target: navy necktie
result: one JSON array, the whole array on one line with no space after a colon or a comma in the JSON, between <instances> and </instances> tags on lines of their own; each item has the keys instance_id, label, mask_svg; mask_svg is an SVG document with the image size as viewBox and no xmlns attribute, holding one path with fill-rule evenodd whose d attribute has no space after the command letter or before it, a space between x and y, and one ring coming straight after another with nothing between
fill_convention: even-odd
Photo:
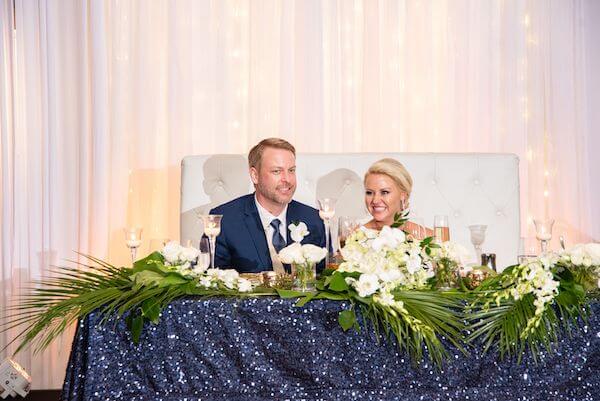
<instances>
[{"instance_id":1,"label":"navy necktie","mask_svg":"<svg viewBox=\"0 0 600 401\"><path fill-rule=\"evenodd\" d=\"M279 225L280 227L281 222L279 219L275 219L271 221L270 226L272 226L274 230L272 238L272 244L277 253L278 252L285 247L286 243L279 230Z\"/></svg>"}]
</instances>

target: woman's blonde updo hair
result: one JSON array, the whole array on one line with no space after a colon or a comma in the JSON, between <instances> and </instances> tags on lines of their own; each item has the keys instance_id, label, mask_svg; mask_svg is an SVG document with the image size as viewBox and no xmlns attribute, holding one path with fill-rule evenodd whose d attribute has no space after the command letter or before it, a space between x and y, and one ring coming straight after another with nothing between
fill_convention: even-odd
<instances>
[{"instance_id":1,"label":"woman's blonde updo hair","mask_svg":"<svg viewBox=\"0 0 600 401\"><path fill-rule=\"evenodd\" d=\"M412 178L404 166L397 160L390 158L385 158L376 162L370 166L364 177L365 183L367 178L371 174L383 174L389 176L398 186L400 190L410 196L413 183Z\"/></svg>"}]
</instances>

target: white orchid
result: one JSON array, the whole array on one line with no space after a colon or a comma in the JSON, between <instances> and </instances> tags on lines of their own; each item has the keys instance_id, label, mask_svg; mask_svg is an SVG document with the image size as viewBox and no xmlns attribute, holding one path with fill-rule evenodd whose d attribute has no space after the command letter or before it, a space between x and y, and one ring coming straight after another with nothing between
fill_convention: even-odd
<instances>
[{"instance_id":1,"label":"white orchid","mask_svg":"<svg viewBox=\"0 0 600 401\"><path fill-rule=\"evenodd\" d=\"M293 223L288 226L292 240L297 243L300 243L303 239L305 237L309 234L308 228L304 222L299 222L301 223L295 224Z\"/></svg>"},{"instance_id":2,"label":"white orchid","mask_svg":"<svg viewBox=\"0 0 600 401\"><path fill-rule=\"evenodd\" d=\"M362 274L358 280L352 279L351 284L357 290L359 297L366 297L373 294L380 288L380 284L379 277L373 274Z\"/></svg>"}]
</instances>

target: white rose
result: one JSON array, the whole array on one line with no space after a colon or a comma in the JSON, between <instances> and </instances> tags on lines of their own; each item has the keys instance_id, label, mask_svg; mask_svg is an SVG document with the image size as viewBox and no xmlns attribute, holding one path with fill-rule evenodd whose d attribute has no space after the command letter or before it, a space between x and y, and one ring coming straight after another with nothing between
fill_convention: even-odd
<instances>
[{"instance_id":1,"label":"white rose","mask_svg":"<svg viewBox=\"0 0 600 401\"><path fill-rule=\"evenodd\" d=\"M182 248L180 254L180 258L183 260L190 262L194 262L197 258L199 255L199 250L193 247L188 247L186 248Z\"/></svg>"},{"instance_id":2,"label":"white rose","mask_svg":"<svg viewBox=\"0 0 600 401\"><path fill-rule=\"evenodd\" d=\"M248 292L252 291L252 284L249 280L241 278L238 281L238 290L241 292Z\"/></svg>"},{"instance_id":3,"label":"white rose","mask_svg":"<svg viewBox=\"0 0 600 401\"><path fill-rule=\"evenodd\" d=\"M358 293L359 297L366 297L376 292L380 288L378 276L373 274L362 274L357 281L353 283L354 286Z\"/></svg>"},{"instance_id":4,"label":"white rose","mask_svg":"<svg viewBox=\"0 0 600 401\"><path fill-rule=\"evenodd\" d=\"M304 263L304 259L302 250L302 246L299 242L294 242L294 243L282 249L278 254L280 259L282 263L289 264L297 263L298 264Z\"/></svg>"},{"instance_id":5,"label":"white rose","mask_svg":"<svg viewBox=\"0 0 600 401\"><path fill-rule=\"evenodd\" d=\"M181 252L183 248L178 242L174 241L170 241L162 249L161 253L167 262L171 264L176 264L179 260Z\"/></svg>"},{"instance_id":6,"label":"white rose","mask_svg":"<svg viewBox=\"0 0 600 401\"><path fill-rule=\"evenodd\" d=\"M302 252L304 259L308 262L313 263L317 263L324 259L327 253L326 249L311 244L307 244L302 246Z\"/></svg>"},{"instance_id":7,"label":"white rose","mask_svg":"<svg viewBox=\"0 0 600 401\"><path fill-rule=\"evenodd\" d=\"M305 223L301 222L297 225L291 224L287 227L289 228L291 237L293 241L298 243L302 241L302 239L310 233Z\"/></svg>"}]
</instances>

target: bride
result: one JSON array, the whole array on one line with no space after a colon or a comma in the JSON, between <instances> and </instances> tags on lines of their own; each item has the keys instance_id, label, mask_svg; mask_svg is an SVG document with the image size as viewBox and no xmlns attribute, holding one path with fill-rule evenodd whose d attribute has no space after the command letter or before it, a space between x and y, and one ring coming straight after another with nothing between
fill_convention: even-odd
<instances>
[{"instance_id":1,"label":"bride","mask_svg":"<svg viewBox=\"0 0 600 401\"><path fill-rule=\"evenodd\" d=\"M365 175L364 181L365 191L365 204L372 218L365 226L371 229L380 230L384 226L391 226L394 222L394 216L403 212L407 208L410 195L412 188L412 178L406 169L401 163L394 159L388 158L384 158L371 165ZM433 235L432 230L421 226L407 220L400 228L418 239L422 239Z\"/></svg>"}]
</instances>

